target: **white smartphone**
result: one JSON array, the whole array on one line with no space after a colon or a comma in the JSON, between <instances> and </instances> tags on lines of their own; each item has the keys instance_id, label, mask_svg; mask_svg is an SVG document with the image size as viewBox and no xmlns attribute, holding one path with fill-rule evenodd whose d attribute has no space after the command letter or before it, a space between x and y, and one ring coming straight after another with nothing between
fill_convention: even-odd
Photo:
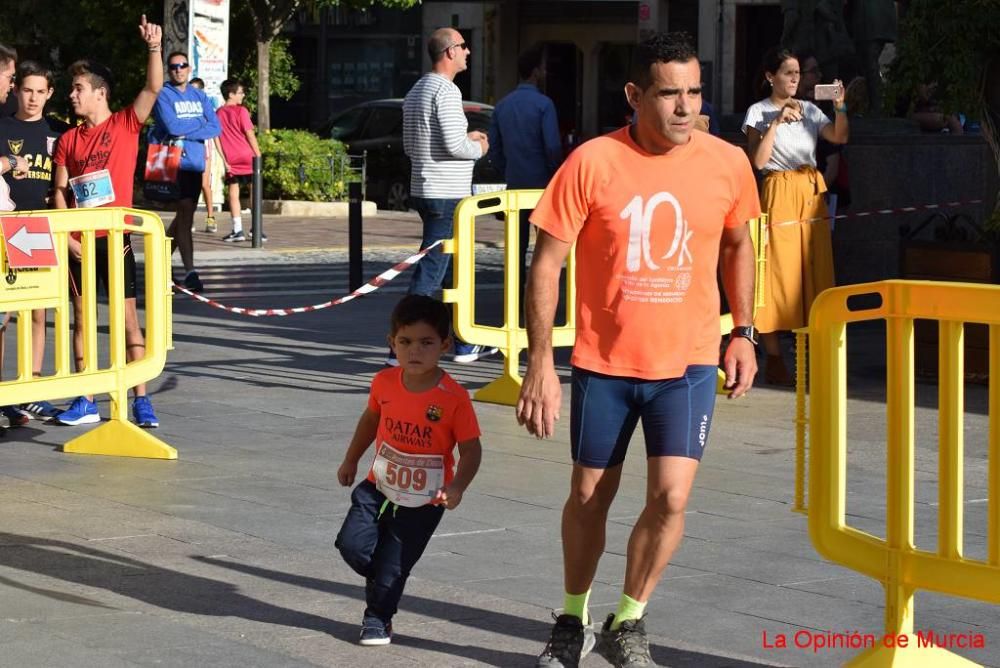
<instances>
[{"instance_id":1,"label":"white smartphone","mask_svg":"<svg viewBox=\"0 0 1000 668\"><path fill-rule=\"evenodd\" d=\"M814 100L834 100L842 96L842 87L838 84L817 84L814 89Z\"/></svg>"}]
</instances>

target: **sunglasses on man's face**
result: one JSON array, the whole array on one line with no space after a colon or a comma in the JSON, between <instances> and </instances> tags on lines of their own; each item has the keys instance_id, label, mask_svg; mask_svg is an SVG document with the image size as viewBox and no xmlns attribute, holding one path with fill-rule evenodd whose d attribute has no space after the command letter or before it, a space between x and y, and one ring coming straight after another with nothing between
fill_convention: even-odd
<instances>
[{"instance_id":1,"label":"sunglasses on man's face","mask_svg":"<svg viewBox=\"0 0 1000 668\"><path fill-rule=\"evenodd\" d=\"M185 62L186 63L173 63L168 65L169 70L173 71L177 71L187 69L189 66L189 64Z\"/></svg>"},{"instance_id":2,"label":"sunglasses on man's face","mask_svg":"<svg viewBox=\"0 0 1000 668\"><path fill-rule=\"evenodd\" d=\"M467 50L467 42L462 42L460 43L450 45L441 51L442 54L450 49L455 48L463 50Z\"/></svg>"}]
</instances>

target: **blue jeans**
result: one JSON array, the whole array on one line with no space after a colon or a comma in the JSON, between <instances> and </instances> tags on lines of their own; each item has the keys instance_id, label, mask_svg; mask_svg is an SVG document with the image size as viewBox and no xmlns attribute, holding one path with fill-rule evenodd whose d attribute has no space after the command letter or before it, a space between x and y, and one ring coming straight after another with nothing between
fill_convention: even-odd
<instances>
[{"instance_id":1,"label":"blue jeans","mask_svg":"<svg viewBox=\"0 0 1000 668\"><path fill-rule=\"evenodd\" d=\"M444 512L444 506L396 507L391 504L383 509L386 498L370 481L364 480L352 491L352 503L334 544L348 565L360 575L366 578L366 609L363 616L376 618L388 624L397 611L404 587L411 570L423 553Z\"/></svg>"},{"instance_id":2,"label":"blue jeans","mask_svg":"<svg viewBox=\"0 0 1000 668\"><path fill-rule=\"evenodd\" d=\"M411 197L410 202L420 215L423 227L422 249L439 240L453 238L453 219L455 209L460 200L456 199L427 198ZM429 252L415 267L409 289L409 293L436 297L441 289L450 265L450 255L443 253L439 245Z\"/></svg>"}]
</instances>

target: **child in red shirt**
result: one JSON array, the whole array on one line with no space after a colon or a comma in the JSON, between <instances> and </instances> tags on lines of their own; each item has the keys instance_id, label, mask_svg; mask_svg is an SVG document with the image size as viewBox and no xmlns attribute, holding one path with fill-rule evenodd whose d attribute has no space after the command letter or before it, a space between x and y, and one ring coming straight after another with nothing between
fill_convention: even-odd
<instances>
[{"instance_id":1,"label":"child in red shirt","mask_svg":"<svg viewBox=\"0 0 1000 668\"><path fill-rule=\"evenodd\" d=\"M347 564L366 579L366 604L360 638L361 645L385 645L391 643L392 621L410 571L421 556L445 510L457 508L481 461L480 430L468 393L439 366L440 357L451 345L449 308L434 298L413 294L402 299L392 313L389 342L400 365L380 371L373 379L368 402L337 475L341 485L352 485L360 459L372 443L376 443L374 460L367 476L352 492L352 503L335 542ZM456 472L454 454L456 443L460 457Z\"/></svg>"}]
</instances>

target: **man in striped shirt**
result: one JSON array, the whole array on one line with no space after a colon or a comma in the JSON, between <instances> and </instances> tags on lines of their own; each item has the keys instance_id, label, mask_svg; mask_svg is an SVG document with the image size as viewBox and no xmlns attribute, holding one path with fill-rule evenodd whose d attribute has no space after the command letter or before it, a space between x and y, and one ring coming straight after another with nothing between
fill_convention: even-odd
<instances>
[{"instance_id":1,"label":"man in striped shirt","mask_svg":"<svg viewBox=\"0 0 1000 668\"><path fill-rule=\"evenodd\" d=\"M470 49L458 31L450 28L440 28L431 35L427 47L432 64L431 71L422 76L405 97L403 108L403 135L404 149L411 162L410 203L418 212L423 224L422 248L453 236L453 214L459 201L470 194L474 162L486 154L489 148L486 134L478 131L469 132L460 90L453 81L457 74L467 69ZM415 268L409 290L411 294L435 296L440 289L447 272L450 259L438 245ZM467 363L494 352L456 340L455 361Z\"/></svg>"}]
</instances>

